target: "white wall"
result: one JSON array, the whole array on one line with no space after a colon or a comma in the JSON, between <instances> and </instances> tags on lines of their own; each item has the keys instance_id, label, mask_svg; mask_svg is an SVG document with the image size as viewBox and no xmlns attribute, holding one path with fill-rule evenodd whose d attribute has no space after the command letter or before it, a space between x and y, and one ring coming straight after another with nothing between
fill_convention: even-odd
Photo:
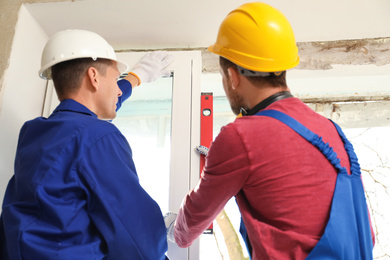
<instances>
[{"instance_id":1,"label":"white wall","mask_svg":"<svg viewBox=\"0 0 390 260\"><path fill-rule=\"evenodd\" d=\"M30 14L23 5L19 12L19 17L17 25L15 29L15 34L10 59L10 64L5 73L3 86L4 90L3 103L0 112L0 201L2 202L6 187L10 178L13 174L13 165L19 131L24 122L41 115L42 111L46 82L38 77L38 71L40 67L41 52L48 38L40 26Z\"/></svg>"}]
</instances>

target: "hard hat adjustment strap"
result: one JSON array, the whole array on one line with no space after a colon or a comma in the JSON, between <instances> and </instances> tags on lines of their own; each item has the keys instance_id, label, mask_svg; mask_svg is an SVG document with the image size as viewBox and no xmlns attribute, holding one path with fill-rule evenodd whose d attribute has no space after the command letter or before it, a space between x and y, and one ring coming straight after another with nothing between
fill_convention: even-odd
<instances>
[{"instance_id":1,"label":"hard hat adjustment strap","mask_svg":"<svg viewBox=\"0 0 390 260\"><path fill-rule=\"evenodd\" d=\"M257 76L264 77L273 76L279 76L283 73L279 71L277 72L262 72L250 70L242 67L238 65L237 64L237 68L239 72L241 75L250 77Z\"/></svg>"}]
</instances>

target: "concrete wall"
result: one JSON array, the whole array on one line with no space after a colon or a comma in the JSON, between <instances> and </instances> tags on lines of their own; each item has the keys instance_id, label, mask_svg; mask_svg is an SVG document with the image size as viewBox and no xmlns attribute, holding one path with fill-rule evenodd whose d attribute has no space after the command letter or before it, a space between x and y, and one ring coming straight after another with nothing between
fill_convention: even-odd
<instances>
[{"instance_id":1,"label":"concrete wall","mask_svg":"<svg viewBox=\"0 0 390 260\"><path fill-rule=\"evenodd\" d=\"M38 71L40 67L41 52L36 50L42 50L48 38L39 25L26 9L23 5L28 3L63 2L58 0L32 0L28 1L22 0L0 0L0 98L0 201L2 202L6 186L13 173L13 165L19 131L24 122L42 114L43 105L46 87L46 81L42 80L38 77Z\"/></svg>"},{"instance_id":2,"label":"concrete wall","mask_svg":"<svg viewBox=\"0 0 390 260\"><path fill-rule=\"evenodd\" d=\"M48 38L26 9L21 5L18 17L18 21L15 27L16 31L12 43L12 47L10 51L10 61L3 77L2 90L2 100L0 114L0 142L1 146L0 153L0 198L2 201L6 186L13 173L13 165L17 142L19 131L24 122L28 120L41 115L46 85L46 81L42 80L37 76L40 65L40 54L35 50L43 48Z\"/></svg>"},{"instance_id":3,"label":"concrete wall","mask_svg":"<svg viewBox=\"0 0 390 260\"><path fill-rule=\"evenodd\" d=\"M25 3L35 3L58 2L66 2L66 0L28 0L30 1L22 0L1 0L0 3L0 67L0 111L2 106L4 89L3 82L4 84L4 76L6 71L9 66L10 60L10 56L15 34L17 22L18 22L19 14L20 7Z\"/></svg>"}]
</instances>

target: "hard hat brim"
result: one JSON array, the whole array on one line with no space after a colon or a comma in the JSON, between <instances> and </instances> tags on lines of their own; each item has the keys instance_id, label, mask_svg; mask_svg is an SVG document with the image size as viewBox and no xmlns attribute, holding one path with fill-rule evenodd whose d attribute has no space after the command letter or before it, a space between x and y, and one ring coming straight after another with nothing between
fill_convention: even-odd
<instances>
[{"instance_id":1,"label":"hard hat brim","mask_svg":"<svg viewBox=\"0 0 390 260\"><path fill-rule=\"evenodd\" d=\"M44 79L48 80L52 79L51 72L51 67L59 63L57 62L59 61L53 61L40 69L38 73L41 78ZM117 63L117 66L120 73L121 74L125 73L128 70L129 66L124 62L120 60L116 60L110 59ZM86 57L79 57L75 58L75 57L68 59L60 61L62 62L76 59L83 58L92 58L88 56Z\"/></svg>"}]
</instances>

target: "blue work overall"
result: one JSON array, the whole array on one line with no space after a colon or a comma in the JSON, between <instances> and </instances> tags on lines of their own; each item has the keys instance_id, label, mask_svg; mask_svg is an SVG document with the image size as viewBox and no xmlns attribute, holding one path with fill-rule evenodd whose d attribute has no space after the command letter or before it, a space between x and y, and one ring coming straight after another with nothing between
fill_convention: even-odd
<instances>
[{"instance_id":1,"label":"blue work overall","mask_svg":"<svg viewBox=\"0 0 390 260\"><path fill-rule=\"evenodd\" d=\"M372 259L373 244L367 206L361 179L360 167L358 163L357 157L350 142L349 142L339 126L333 122L344 145L346 151L349 157L351 168L351 175L349 175L346 169L340 165L340 161L331 147L323 142L322 138L315 134L293 118L279 111L273 110L264 110L257 113L258 116L266 116L274 118L284 123L320 150L329 161L336 169L338 173L329 219L324 232L320 240L307 257L306 260L319 259L349 259L354 260L365 259L363 260ZM244 223L241 221L240 230L248 249L250 255L252 251Z\"/></svg>"}]
</instances>

